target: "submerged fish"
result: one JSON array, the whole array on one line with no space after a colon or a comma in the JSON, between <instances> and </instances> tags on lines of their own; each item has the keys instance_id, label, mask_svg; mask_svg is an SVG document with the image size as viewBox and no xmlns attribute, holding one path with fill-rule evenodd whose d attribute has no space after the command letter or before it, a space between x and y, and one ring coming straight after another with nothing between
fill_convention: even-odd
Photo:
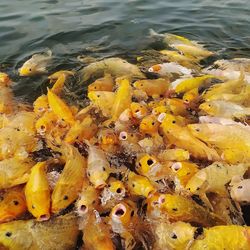
<instances>
[{"instance_id":1,"label":"submerged fish","mask_svg":"<svg viewBox=\"0 0 250 250\"><path fill-rule=\"evenodd\" d=\"M52 52L53 51L49 50L42 54L34 54L30 59L25 62L19 70L20 77L21 76L31 76L39 74L42 74L47 72L47 70L46 68L52 59Z\"/></svg>"},{"instance_id":2,"label":"submerged fish","mask_svg":"<svg viewBox=\"0 0 250 250\"><path fill-rule=\"evenodd\" d=\"M137 78L145 78L144 74L141 72L137 66L129 63L127 61L120 58L108 58L97 62L94 62L90 64L81 70L80 71L80 75L82 75L82 80L85 82L94 77L101 77L106 73L110 74L115 77L125 76Z\"/></svg>"}]
</instances>

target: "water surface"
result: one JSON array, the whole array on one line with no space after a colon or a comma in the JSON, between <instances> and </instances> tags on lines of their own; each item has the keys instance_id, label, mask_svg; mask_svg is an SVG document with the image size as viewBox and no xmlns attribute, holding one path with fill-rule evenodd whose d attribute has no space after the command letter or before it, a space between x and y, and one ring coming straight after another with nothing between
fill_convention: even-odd
<instances>
[{"instance_id":1,"label":"water surface","mask_svg":"<svg viewBox=\"0 0 250 250\"><path fill-rule=\"evenodd\" d=\"M250 34L249 30L250 24L250 0L242 0L154 0L67 0L0 0L0 70L7 70L16 82L15 91L17 96L29 97L39 92L39 87L45 78L41 77L20 80L17 74L18 67L33 53L50 48L55 56L54 69L69 69L81 66L76 59L77 55L93 55L99 57L117 55L125 57L146 48L153 47L153 41L148 36L148 29L152 28L160 32L170 32L183 35L189 38L201 41L210 49L218 52L221 57L248 57L250 49Z\"/></svg>"}]
</instances>

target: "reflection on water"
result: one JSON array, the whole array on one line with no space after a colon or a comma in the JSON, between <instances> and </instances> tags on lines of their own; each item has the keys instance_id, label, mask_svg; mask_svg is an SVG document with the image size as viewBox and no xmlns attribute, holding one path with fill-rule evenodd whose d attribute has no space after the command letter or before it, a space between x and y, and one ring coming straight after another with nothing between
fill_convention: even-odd
<instances>
[{"instance_id":1,"label":"reflection on water","mask_svg":"<svg viewBox=\"0 0 250 250\"><path fill-rule=\"evenodd\" d=\"M77 66L76 56L80 54L100 56L121 55L126 55L152 46L152 40L147 36L149 27L161 32L170 32L183 35L193 39L202 41L212 50L218 51L224 57L248 56L250 49L249 17L250 5L250 0L187 0L161 0L155 1L147 0L49 0L0 0L0 40L1 44L0 55L1 68L13 72L30 54L50 47L55 54L55 68L71 68ZM36 90L41 82L41 78L35 79L33 83L23 79L16 87L16 93L20 95L29 94Z\"/></svg>"}]
</instances>

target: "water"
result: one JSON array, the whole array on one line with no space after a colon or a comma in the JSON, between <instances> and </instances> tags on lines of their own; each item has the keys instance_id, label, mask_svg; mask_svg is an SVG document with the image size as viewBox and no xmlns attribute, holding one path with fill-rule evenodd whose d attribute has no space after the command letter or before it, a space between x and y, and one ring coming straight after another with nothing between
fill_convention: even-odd
<instances>
[{"instance_id":1,"label":"water","mask_svg":"<svg viewBox=\"0 0 250 250\"><path fill-rule=\"evenodd\" d=\"M152 28L160 32L171 32L204 42L209 49L220 52L221 57L248 57L250 49L250 35L249 31L250 17L250 0L244 0L156 0L37 0L0 0L0 69L9 72L16 83L14 87L16 95L22 97L33 97L41 91L40 84L45 81L45 77L25 78L19 79L17 72L18 67L33 53L49 48L53 51L55 58L52 71L56 69L69 69L81 66L76 59L77 55L93 55L99 57L118 55L125 57L146 48L153 47L153 41L148 36L148 29Z\"/></svg>"}]
</instances>

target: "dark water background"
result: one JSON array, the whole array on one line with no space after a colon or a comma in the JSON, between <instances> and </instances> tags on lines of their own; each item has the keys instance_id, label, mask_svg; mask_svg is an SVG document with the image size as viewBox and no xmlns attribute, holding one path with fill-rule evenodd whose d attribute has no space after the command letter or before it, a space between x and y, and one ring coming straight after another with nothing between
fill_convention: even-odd
<instances>
[{"instance_id":1,"label":"dark water background","mask_svg":"<svg viewBox=\"0 0 250 250\"><path fill-rule=\"evenodd\" d=\"M55 56L53 67L49 70L78 68L82 65L75 58L80 54L99 57L115 55L126 57L143 49L153 47L153 40L148 37L148 29L152 28L160 32L169 32L182 35L205 43L209 49L219 52L221 57L249 57L250 47L250 0L138 0L36 0L0 0L0 70L4 70L10 73L15 82L15 95L32 98L41 91L39 86L45 81L45 77L25 78L20 79L17 74L18 67L32 54L50 48Z\"/></svg>"}]
</instances>

